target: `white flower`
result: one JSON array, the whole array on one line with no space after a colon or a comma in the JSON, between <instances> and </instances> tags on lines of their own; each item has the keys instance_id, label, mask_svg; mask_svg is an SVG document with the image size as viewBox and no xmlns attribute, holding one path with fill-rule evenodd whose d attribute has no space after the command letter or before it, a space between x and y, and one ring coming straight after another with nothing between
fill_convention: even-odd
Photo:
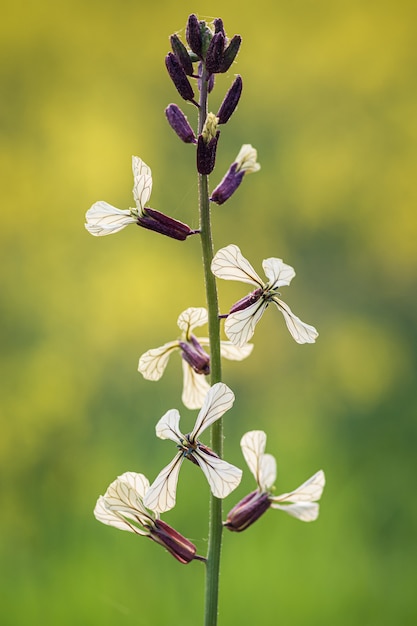
<instances>
[{"instance_id":1,"label":"white flower","mask_svg":"<svg viewBox=\"0 0 417 626\"><path fill-rule=\"evenodd\" d=\"M323 470L319 471L293 491L276 496L271 494L276 478L277 470L275 458L269 454L265 454L266 438L265 432L254 430L246 433L241 440L241 446L244 457L257 483L259 494L267 494L270 508L282 510L296 518L306 522L314 521L318 517L319 509L317 502L321 497L325 483L325 476Z\"/></svg>"},{"instance_id":2,"label":"white flower","mask_svg":"<svg viewBox=\"0 0 417 626\"><path fill-rule=\"evenodd\" d=\"M180 351L182 357L183 377L183 386L182 401L187 408L194 409L200 408L210 387L205 378L210 370L210 357L202 348L209 346L209 338L196 338L192 332L195 328L206 324L208 320L207 310L203 308L196 308L190 307L179 315L177 322L178 326L182 332L180 339L169 342L160 347L148 350L139 358L138 371L148 380L155 381L160 379L164 372L171 354L175 351ZM241 360L248 357L254 347L251 343L238 348L228 341L221 341L221 355L230 360Z\"/></svg>"},{"instance_id":3,"label":"white flower","mask_svg":"<svg viewBox=\"0 0 417 626\"><path fill-rule=\"evenodd\" d=\"M235 160L237 164L236 172L243 171L246 173L252 173L256 172L260 170L260 165L257 161L257 150L250 144L243 144Z\"/></svg>"},{"instance_id":4,"label":"white flower","mask_svg":"<svg viewBox=\"0 0 417 626\"><path fill-rule=\"evenodd\" d=\"M176 499L176 490L180 468L185 457L200 466L208 481L212 494L218 498L224 498L237 487L241 479L242 471L234 466L221 459L209 448L199 442L198 437L201 433L217 420L234 404L234 394L224 383L217 383L211 387L207 394L192 431L184 436L179 429L180 414L176 409L169 410L159 421L156 426L156 435L162 439L170 439L175 442L179 451L171 462L159 474L147 492L144 501L145 506L157 512L164 512L174 507Z\"/></svg>"},{"instance_id":5,"label":"white flower","mask_svg":"<svg viewBox=\"0 0 417 626\"><path fill-rule=\"evenodd\" d=\"M118 209L104 201L95 202L86 214L86 222L85 227L93 236L102 236L115 233L119 231L129 224L138 224L138 218L144 215L143 210L150 197L152 189L152 177L150 168L137 156L132 156L132 166L134 179L133 194L136 205L136 208L124 210Z\"/></svg>"},{"instance_id":6,"label":"white flower","mask_svg":"<svg viewBox=\"0 0 417 626\"><path fill-rule=\"evenodd\" d=\"M191 542L167 524L159 519L158 513L147 509L142 502L149 487L149 481L144 475L132 472L126 472L110 484L104 496L98 498L94 511L94 515L98 521L122 530L148 537L169 551L176 559L185 564L194 559L205 560L196 554L196 548Z\"/></svg>"},{"instance_id":7,"label":"white flower","mask_svg":"<svg viewBox=\"0 0 417 626\"><path fill-rule=\"evenodd\" d=\"M294 269L278 258L269 258L264 260L262 264L268 280L266 283L260 278L249 262L245 259L236 245L232 244L219 250L213 259L211 269L214 275L225 280L235 280L255 285L257 289L234 305L227 316L225 324L225 333L232 343L238 346L243 346L253 336L256 325L271 301L272 301L283 314L288 330L297 343L314 343L319 334L314 327L303 322L293 314L288 305L278 298L279 293L278 288L284 286L288 286L295 275Z\"/></svg>"}]
</instances>

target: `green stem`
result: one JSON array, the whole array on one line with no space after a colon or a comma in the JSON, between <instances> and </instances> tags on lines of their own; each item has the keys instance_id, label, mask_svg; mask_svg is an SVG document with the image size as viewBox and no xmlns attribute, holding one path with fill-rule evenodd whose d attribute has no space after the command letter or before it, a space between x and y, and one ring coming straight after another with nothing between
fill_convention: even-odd
<instances>
[{"instance_id":1,"label":"green stem","mask_svg":"<svg viewBox=\"0 0 417 626\"><path fill-rule=\"evenodd\" d=\"M215 278L211 271L211 264L213 257L213 247L209 196L207 175L199 175L199 201L201 238L208 317L210 348L210 359L211 385L221 381L220 327L217 290ZM217 622L221 546L222 532L222 500L210 495L210 506L209 531L206 571L205 608L205 626L216 626ZM207 102L208 98L207 83L205 69L202 71L199 109L198 131L200 134L207 116L208 107ZM222 419L218 419L211 427L211 447L221 458L223 450L223 428Z\"/></svg>"}]
</instances>

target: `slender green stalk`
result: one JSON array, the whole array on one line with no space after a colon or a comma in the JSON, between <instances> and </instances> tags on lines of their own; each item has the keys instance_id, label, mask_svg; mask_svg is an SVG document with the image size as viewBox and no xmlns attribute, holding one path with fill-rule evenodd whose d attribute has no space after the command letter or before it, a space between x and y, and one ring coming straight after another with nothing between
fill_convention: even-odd
<instances>
[{"instance_id":1,"label":"slender green stalk","mask_svg":"<svg viewBox=\"0 0 417 626\"><path fill-rule=\"evenodd\" d=\"M200 226L204 271L209 329L211 385L221 381L220 330L216 281L210 269L213 256L213 243L212 239L210 207L207 175L199 175L199 196ZM222 530L222 500L210 495L210 504L209 533L206 573L205 610L205 626L217 626L220 563ZM198 131L200 134L207 116L208 107L207 103L208 95L205 69L203 69L200 95L199 110ZM223 439L223 427L222 420L218 419L211 428L211 447L218 455L222 457Z\"/></svg>"}]
</instances>

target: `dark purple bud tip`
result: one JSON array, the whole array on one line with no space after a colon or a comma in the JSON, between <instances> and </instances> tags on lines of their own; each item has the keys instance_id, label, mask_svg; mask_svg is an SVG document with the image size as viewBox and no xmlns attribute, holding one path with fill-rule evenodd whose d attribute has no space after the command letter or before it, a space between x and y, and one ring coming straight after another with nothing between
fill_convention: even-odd
<instances>
[{"instance_id":1,"label":"dark purple bud tip","mask_svg":"<svg viewBox=\"0 0 417 626\"><path fill-rule=\"evenodd\" d=\"M223 53L225 45L225 40L224 36L221 32L217 32L212 38L209 45L206 56L206 69L209 74L220 72L221 64L222 66Z\"/></svg>"},{"instance_id":2,"label":"dark purple bud tip","mask_svg":"<svg viewBox=\"0 0 417 626\"><path fill-rule=\"evenodd\" d=\"M257 490L249 494L238 503L229 513L226 520L223 524L229 531L239 532L243 531L251 525L268 510L270 506L269 495L266 493Z\"/></svg>"},{"instance_id":3,"label":"dark purple bud tip","mask_svg":"<svg viewBox=\"0 0 417 626\"><path fill-rule=\"evenodd\" d=\"M187 23L186 32L186 38L191 50L200 58L202 58L202 37L201 33L200 24L196 15L195 14L191 14L188 19Z\"/></svg>"},{"instance_id":4,"label":"dark purple bud tip","mask_svg":"<svg viewBox=\"0 0 417 626\"><path fill-rule=\"evenodd\" d=\"M176 133L181 140L186 143L197 143L197 140L193 130L188 121L186 117L179 107L175 104L170 104L165 110L166 116L169 123L172 128Z\"/></svg>"},{"instance_id":5,"label":"dark purple bud tip","mask_svg":"<svg viewBox=\"0 0 417 626\"><path fill-rule=\"evenodd\" d=\"M241 299L233 305L229 312L231 314L236 312L247 308L255 303L260 299L262 295L264 290L262 288L258 288L246 296Z\"/></svg>"},{"instance_id":6,"label":"dark purple bud tip","mask_svg":"<svg viewBox=\"0 0 417 626\"><path fill-rule=\"evenodd\" d=\"M215 18L213 22L215 33L220 32L222 33L225 38L226 36L224 29L223 22L221 18Z\"/></svg>"},{"instance_id":7,"label":"dark purple bud tip","mask_svg":"<svg viewBox=\"0 0 417 626\"><path fill-rule=\"evenodd\" d=\"M189 54L185 46L179 38L178 35L174 34L170 38L171 45L173 52L178 59L187 75L192 76L193 74L193 64Z\"/></svg>"},{"instance_id":8,"label":"dark purple bud tip","mask_svg":"<svg viewBox=\"0 0 417 626\"><path fill-rule=\"evenodd\" d=\"M243 85L241 76L238 75L230 88L227 93L223 101L217 114L219 124L225 124L229 119L235 110L237 106L241 96L242 90Z\"/></svg>"},{"instance_id":9,"label":"dark purple bud tip","mask_svg":"<svg viewBox=\"0 0 417 626\"><path fill-rule=\"evenodd\" d=\"M169 74L178 92L185 101L192 101L194 104L198 104L194 101L194 92L185 72L183 67L178 59L171 51L165 58L165 63Z\"/></svg>"},{"instance_id":10,"label":"dark purple bud tip","mask_svg":"<svg viewBox=\"0 0 417 626\"><path fill-rule=\"evenodd\" d=\"M195 234L200 231L193 230L187 225L164 214L156 210L146 207L143 211L142 215L137 218L137 224L145 228L159 233L165 235L174 239L183 241L190 235Z\"/></svg>"},{"instance_id":11,"label":"dark purple bud tip","mask_svg":"<svg viewBox=\"0 0 417 626\"><path fill-rule=\"evenodd\" d=\"M244 176L245 172L243 171L236 172L237 163L233 163L224 177L218 186L214 190L211 195L210 200L215 203L219 205L223 204L236 190L239 186Z\"/></svg>"},{"instance_id":12,"label":"dark purple bud tip","mask_svg":"<svg viewBox=\"0 0 417 626\"><path fill-rule=\"evenodd\" d=\"M158 518L154 523L154 524L149 536L154 541L163 547L182 564L186 564L196 558L196 546L173 528ZM198 557L200 561L202 559Z\"/></svg>"},{"instance_id":13,"label":"dark purple bud tip","mask_svg":"<svg viewBox=\"0 0 417 626\"><path fill-rule=\"evenodd\" d=\"M204 350L195 337L191 334L190 342L180 342L179 345L181 349L181 356L192 368L197 374L208 375L210 372L210 357Z\"/></svg>"},{"instance_id":14,"label":"dark purple bud tip","mask_svg":"<svg viewBox=\"0 0 417 626\"><path fill-rule=\"evenodd\" d=\"M207 143L202 135L199 135L197 142L197 169L200 174L207 175L213 171L215 164L216 152L219 135L219 131L218 130L215 137L214 137Z\"/></svg>"},{"instance_id":15,"label":"dark purple bud tip","mask_svg":"<svg viewBox=\"0 0 417 626\"><path fill-rule=\"evenodd\" d=\"M238 53L242 40L240 35L236 35L230 40L229 44L224 51L221 64L219 71L222 73L226 73L234 61Z\"/></svg>"}]
</instances>

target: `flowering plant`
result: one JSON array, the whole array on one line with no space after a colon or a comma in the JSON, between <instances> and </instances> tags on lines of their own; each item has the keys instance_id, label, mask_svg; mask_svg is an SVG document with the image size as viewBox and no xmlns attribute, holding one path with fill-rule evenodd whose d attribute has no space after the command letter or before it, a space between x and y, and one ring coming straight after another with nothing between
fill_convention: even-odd
<instances>
[{"instance_id":1,"label":"flowering plant","mask_svg":"<svg viewBox=\"0 0 417 626\"><path fill-rule=\"evenodd\" d=\"M183 565L197 560L206 563L205 625L217 625L221 540L223 527L239 533L252 525L270 508L282 510L303 521L314 521L318 515L318 505L325 483L324 472L320 470L295 490L277 496L272 493L276 475L275 458L265 452L266 434L259 430L250 431L240 439L243 455L257 483L257 488L233 507L223 522L222 500L230 495L242 481L242 470L223 459L222 417L229 410L234 431L239 432L241 427L237 416L232 416L235 393L222 381L221 358L240 361L251 355L253 345L248 343L254 334L255 326L271 302L282 314L290 334L298 344L314 343L319 335L314 327L301 321L280 298L279 289L290 284L295 275L294 269L279 258L269 257L262 262L267 281L262 280L236 244L230 244L214 253L210 204L223 205L237 191L246 175L260 171L256 149L245 143L218 185L210 193L208 175L214 171L222 130L236 110L242 94L243 82L240 74L235 77L216 114L208 110L209 95L214 88L217 74L228 72L236 59L241 43L239 34L228 39L220 17L209 24L192 14L187 20L185 44L176 33L170 39L172 51L165 58L166 69L180 97L199 112L195 130L178 104L170 103L165 111L167 121L180 140L194 148L199 192L198 203L199 229L193 230L186 224L148 206L152 188L151 169L137 155L132 159L134 208L118 209L103 201L96 202L87 212L85 227L94 236L113 235L132 223L180 241L194 234L200 237L206 295L206 307L188 307L177 319L180 337L143 353L139 360L138 370L146 380L161 380L171 354L178 352L182 359L182 401L188 409L199 409L194 428L185 435L179 429L180 414L176 408L170 408L156 424L156 436L175 442L177 451L172 461L162 469L151 484L143 474L126 472L113 481L97 502L93 513L102 523L149 538L163 547ZM199 556L193 543L160 519L160 515L176 506L176 492L180 469L185 458L199 467L207 479L210 490L210 511L207 556ZM216 278L241 281L254 286L255 290L234 304L227 314L219 315ZM208 337L196 337L193 330L208 323ZM200 435L210 427L210 446L200 441ZM220 340L220 325L223 317L227 341Z\"/></svg>"}]
</instances>

